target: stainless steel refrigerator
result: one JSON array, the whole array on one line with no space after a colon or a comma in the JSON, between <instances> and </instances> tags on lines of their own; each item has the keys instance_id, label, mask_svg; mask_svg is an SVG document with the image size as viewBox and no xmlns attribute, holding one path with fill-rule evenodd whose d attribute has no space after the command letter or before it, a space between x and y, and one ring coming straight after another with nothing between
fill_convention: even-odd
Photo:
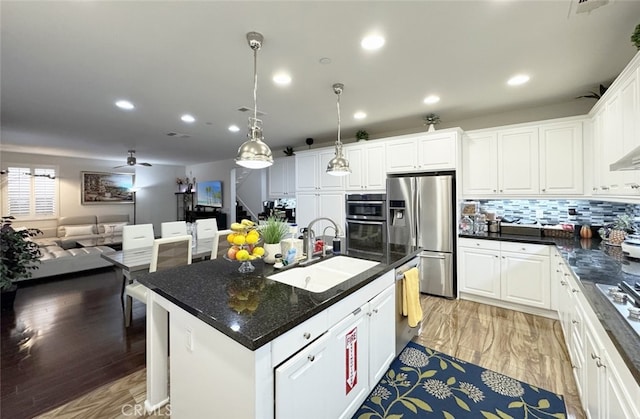
<instances>
[{"instance_id":1,"label":"stainless steel refrigerator","mask_svg":"<svg viewBox=\"0 0 640 419\"><path fill-rule=\"evenodd\" d=\"M395 175L387 177L387 219L388 239L391 249L398 246L417 246L423 249L420 255L420 292L454 299L457 293L455 265L455 177L453 172L439 172L417 175Z\"/></svg>"}]
</instances>

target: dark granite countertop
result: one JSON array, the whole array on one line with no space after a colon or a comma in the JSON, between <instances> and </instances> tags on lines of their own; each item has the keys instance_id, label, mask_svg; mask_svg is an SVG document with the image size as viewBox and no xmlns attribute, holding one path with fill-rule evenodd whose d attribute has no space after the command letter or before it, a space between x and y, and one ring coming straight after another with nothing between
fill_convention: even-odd
<instances>
[{"instance_id":1,"label":"dark granite countertop","mask_svg":"<svg viewBox=\"0 0 640 419\"><path fill-rule=\"evenodd\" d=\"M157 272L140 275L137 280L152 290L249 349L255 350L363 287L390 270L396 268L412 258L420 251L416 248L395 248L379 258L353 253L343 255L379 261L378 265L322 293L314 293L266 278L279 271L261 261L251 261L256 268L254 272L246 274L238 272L239 263L220 258Z\"/></svg>"},{"instance_id":2,"label":"dark granite countertop","mask_svg":"<svg viewBox=\"0 0 640 419\"><path fill-rule=\"evenodd\" d=\"M460 234L459 237L481 239L555 245L578 279L584 295L636 380L640 385L640 338L631 327L600 291L595 287L596 283L615 286L623 280L633 284L636 281L640 281L640 262L632 261L624 257L621 247L610 246L596 238L586 240L574 239L565 239L549 237L502 235L498 233Z\"/></svg>"}]
</instances>

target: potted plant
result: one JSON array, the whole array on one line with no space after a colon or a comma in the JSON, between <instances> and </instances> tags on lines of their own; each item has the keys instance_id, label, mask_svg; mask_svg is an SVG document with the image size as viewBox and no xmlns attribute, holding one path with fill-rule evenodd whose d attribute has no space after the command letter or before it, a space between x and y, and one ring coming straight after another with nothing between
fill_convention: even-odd
<instances>
[{"instance_id":1,"label":"potted plant","mask_svg":"<svg viewBox=\"0 0 640 419\"><path fill-rule=\"evenodd\" d=\"M281 253L280 241L284 239L289 232L289 226L283 219L276 216L269 216L264 224L259 225L260 233L264 241L264 247L266 255L264 259L265 263L275 263L275 255Z\"/></svg>"},{"instance_id":2,"label":"potted plant","mask_svg":"<svg viewBox=\"0 0 640 419\"><path fill-rule=\"evenodd\" d=\"M356 137L358 142L362 141L366 141L369 139L369 135L367 131L365 130L358 130L356 133Z\"/></svg>"},{"instance_id":3,"label":"potted plant","mask_svg":"<svg viewBox=\"0 0 640 419\"><path fill-rule=\"evenodd\" d=\"M38 245L28 239L42 232L37 229L24 229L14 230L11 224L12 217L3 217L0 232L1 260L0 267L0 291L2 310L12 310L17 290L17 286L14 282L20 279L31 277L33 269L38 269L36 262L39 262L40 252Z\"/></svg>"},{"instance_id":4,"label":"potted plant","mask_svg":"<svg viewBox=\"0 0 640 419\"><path fill-rule=\"evenodd\" d=\"M631 40L638 50L640 50L640 24L638 24L635 29L635 30L631 36Z\"/></svg>"},{"instance_id":5,"label":"potted plant","mask_svg":"<svg viewBox=\"0 0 640 419\"><path fill-rule=\"evenodd\" d=\"M625 239L628 234L632 234L635 230L631 216L627 214L618 215L614 221L610 231L608 235L608 240L610 244L615 245L620 245Z\"/></svg>"},{"instance_id":6,"label":"potted plant","mask_svg":"<svg viewBox=\"0 0 640 419\"><path fill-rule=\"evenodd\" d=\"M433 113L431 113L427 115L422 119L425 121L425 125L428 126L428 132L436 131L435 130L435 125L439 124L441 122L440 118L437 114Z\"/></svg>"}]
</instances>

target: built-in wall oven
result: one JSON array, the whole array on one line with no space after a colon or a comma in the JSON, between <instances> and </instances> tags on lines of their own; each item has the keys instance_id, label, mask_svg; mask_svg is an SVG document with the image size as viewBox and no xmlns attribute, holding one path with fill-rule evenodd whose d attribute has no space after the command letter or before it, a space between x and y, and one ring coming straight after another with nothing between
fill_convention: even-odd
<instances>
[{"instance_id":1,"label":"built-in wall oven","mask_svg":"<svg viewBox=\"0 0 640 419\"><path fill-rule=\"evenodd\" d=\"M384 254L385 248L387 242L386 205L386 194L347 194L345 199L346 201L346 246L348 251L355 251L378 255Z\"/></svg>"}]
</instances>

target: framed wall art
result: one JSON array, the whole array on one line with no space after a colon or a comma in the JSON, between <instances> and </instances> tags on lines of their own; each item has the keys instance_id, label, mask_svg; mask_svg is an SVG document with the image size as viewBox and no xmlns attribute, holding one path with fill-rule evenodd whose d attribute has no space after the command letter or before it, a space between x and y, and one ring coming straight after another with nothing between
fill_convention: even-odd
<instances>
[{"instance_id":1,"label":"framed wall art","mask_svg":"<svg viewBox=\"0 0 640 419\"><path fill-rule=\"evenodd\" d=\"M134 203L135 195L132 189L134 182L134 174L124 173L83 172L81 172L81 205L102 204L129 204Z\"/></svg>"}]
</instances>

